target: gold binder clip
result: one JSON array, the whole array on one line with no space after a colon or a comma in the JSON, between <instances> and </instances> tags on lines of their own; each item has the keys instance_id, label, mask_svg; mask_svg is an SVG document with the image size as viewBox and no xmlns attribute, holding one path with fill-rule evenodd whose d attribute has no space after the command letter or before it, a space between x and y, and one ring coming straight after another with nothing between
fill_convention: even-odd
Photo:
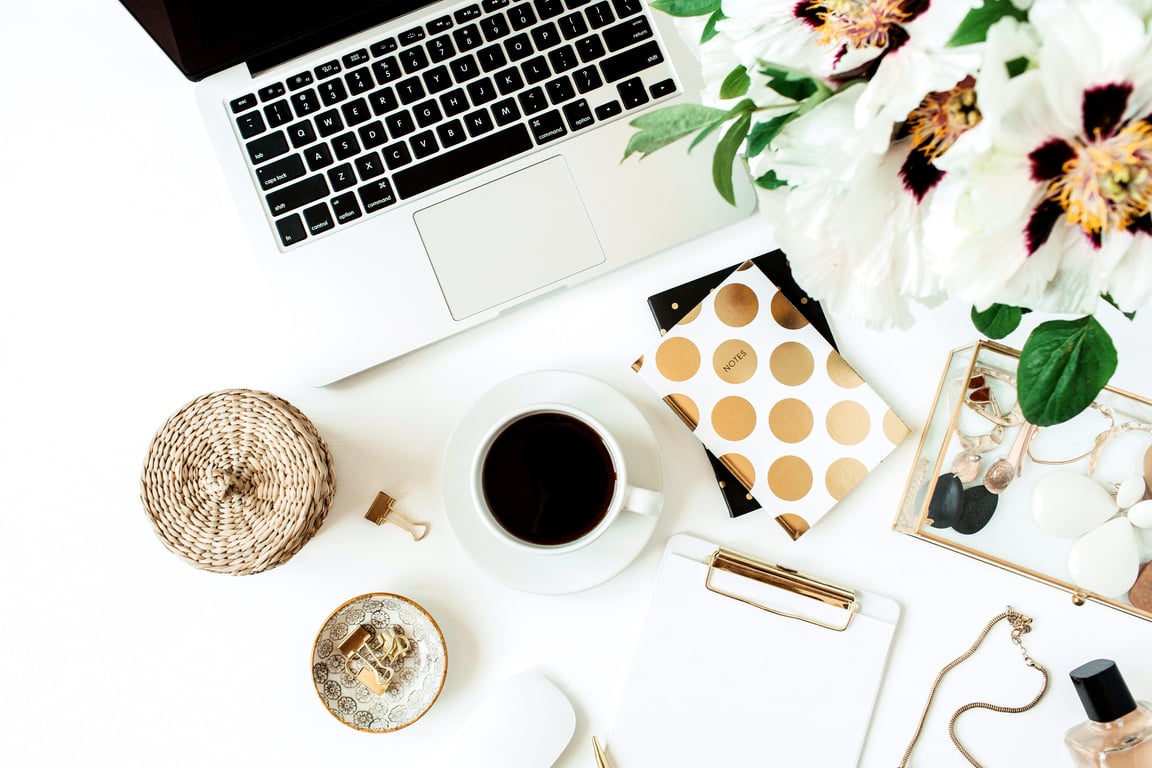
<instances>
[{"instance_id":1,"label":"gold binder clip","mask_svg":"<svg viewBox=\"0 0 1152 768\"><path fill-rule=\"evenodd\" d=\"M379 492L364 517L377 525L382 525L386 522L391 523L407 531L412 537L414 541L420 541L426 534L429 526L425 523L411 521L394 509L395 499L384 492Z\"/></svg>"},{"instance_id":2,"label":"gold binder clip","mask_svg":"<svg viewBox=\"0 0 1152 768\"><path fill-rule=\"evenodd\" d=\"M720 547L711 555L705 585L709 590L732 598L785 618L792 618L835 631L845 631L859 607L853 590L816 579L785 567L752 558ZM828 623L805 615L786 612L712 586L713 571L722 570L800 595L845 611L846 615L842 625Z\"/></svg>"},{"instance_id":3,"label":"gold binder clip","mask_svg":"<svg viewBox=\"0 0 1152 768\"><path fill-rule=\"evenodd\" d=\"M382 645L374 626L363 624L354 628L338 647L338 651L345 656L345 672L360 682L376 695L382 695L387 689L394 675L394 670L382 659L377 654L372 645ZM354 671L354 664L357 660L361 664L360 668Z\"/></svg>"}]
</instances>

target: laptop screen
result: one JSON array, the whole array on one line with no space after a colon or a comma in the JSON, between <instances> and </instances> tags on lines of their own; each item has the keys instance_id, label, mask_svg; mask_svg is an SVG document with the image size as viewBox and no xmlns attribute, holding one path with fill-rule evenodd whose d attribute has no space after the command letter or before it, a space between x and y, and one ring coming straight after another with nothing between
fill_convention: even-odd
<instances>
[{"instance_id":1,"label":"laptop screen","mask_svg":"<svg viewBox=\"0 0 1152 768\"><path fill-rule=\"evenodd\" d=\"M197 80L237 64L246 63L256 72L427 4L431 0L120 0L189 80Z\"/></svg>"}]
</instances>

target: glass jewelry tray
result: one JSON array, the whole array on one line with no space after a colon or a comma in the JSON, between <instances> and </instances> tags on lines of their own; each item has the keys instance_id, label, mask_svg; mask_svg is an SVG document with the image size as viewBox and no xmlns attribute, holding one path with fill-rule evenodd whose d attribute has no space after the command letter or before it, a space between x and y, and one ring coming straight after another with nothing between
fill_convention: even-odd
<instances>
[{"instance_id":1,"label":"glass jewelry tray","mask_svg":"<svg viewBox=\"0 0 1152 768\"><path fill-rule=\"evenodd\" d=\"M1152 400L1106 386L1089 408L1065 423L1043 428L1025 422L1016 403L1015 381L1020 352L994 342L982 341L950 352L893 529L1070 592L1075 605L1091 600L1152 621L1152 551Z\"/></svg>"}]
</instances>

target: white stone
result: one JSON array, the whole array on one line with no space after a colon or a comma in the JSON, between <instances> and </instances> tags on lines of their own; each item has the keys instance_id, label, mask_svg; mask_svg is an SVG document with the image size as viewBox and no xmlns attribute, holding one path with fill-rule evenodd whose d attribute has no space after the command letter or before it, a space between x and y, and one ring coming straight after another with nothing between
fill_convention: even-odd
<instances>
[{"instance_id":1,"label":"white stone","mask_svg":"<svg viewBox=\"0 0 1152 768\"><path fill-rule=\"evenodd\" d=\"M1088 532L1073 545L1068 557L1068 568L1073 580L1079 587L1106 597L1118 597L1125 594L1135 582L1139 573L1139 557L1134 529L1126 518L1118 517Z\"/></svg>"},{"instance_id":2,"label":"white stone","mask_svg":"<svg viewBox=\"0 0 1152 768\"><path fill-rule=\"evenodd\" d=\"M1116 505L1122 509L1127 509L1143 499L1147 491L1145 479L1142 474L1133 474L1124 479L1118 488L1116 496Z\"/></svg>"},{"instance_id":3,"label":"white stone","mask_svg":"<svg viewBox=\"0 0 1152 768\"><path fill-rule=\"evenodd\" d=\"M1037 482L1033 492L1033 511L1038 524L1045 532L1062 537L1078 537L1095 528L1116 514L1117 508L1115 501L1103 487L1085 475L1063 470L1050 472Z\"/></svg>"},{"instance_id":4,"label":"white stone","mask_svg":"<svg viewBox=\"0 0 1152 768\"><path fill-rule=\"evenodd\" d=\"M1128 518L1132 525L1145 529L1152 528L1152 500L1142 500L1131 506L1128 510Z\"/></svg>"}]
</instances>

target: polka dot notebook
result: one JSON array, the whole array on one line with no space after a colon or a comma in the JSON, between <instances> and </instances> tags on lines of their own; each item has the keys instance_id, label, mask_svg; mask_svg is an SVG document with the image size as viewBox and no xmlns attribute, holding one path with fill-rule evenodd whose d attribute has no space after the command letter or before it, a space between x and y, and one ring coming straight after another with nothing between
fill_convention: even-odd
<instances>
[{"instance_id":1,"label":"polka dot notebook","mask_svg":"<svg viewBox=\"0 0 1152 768\"><path fill-rule=\"evenodd\" d=\"M795 540L800 537L854 487L911 431L752 262L745 262L632 366L665 402Z\"/></svg>"}]
</instances>

